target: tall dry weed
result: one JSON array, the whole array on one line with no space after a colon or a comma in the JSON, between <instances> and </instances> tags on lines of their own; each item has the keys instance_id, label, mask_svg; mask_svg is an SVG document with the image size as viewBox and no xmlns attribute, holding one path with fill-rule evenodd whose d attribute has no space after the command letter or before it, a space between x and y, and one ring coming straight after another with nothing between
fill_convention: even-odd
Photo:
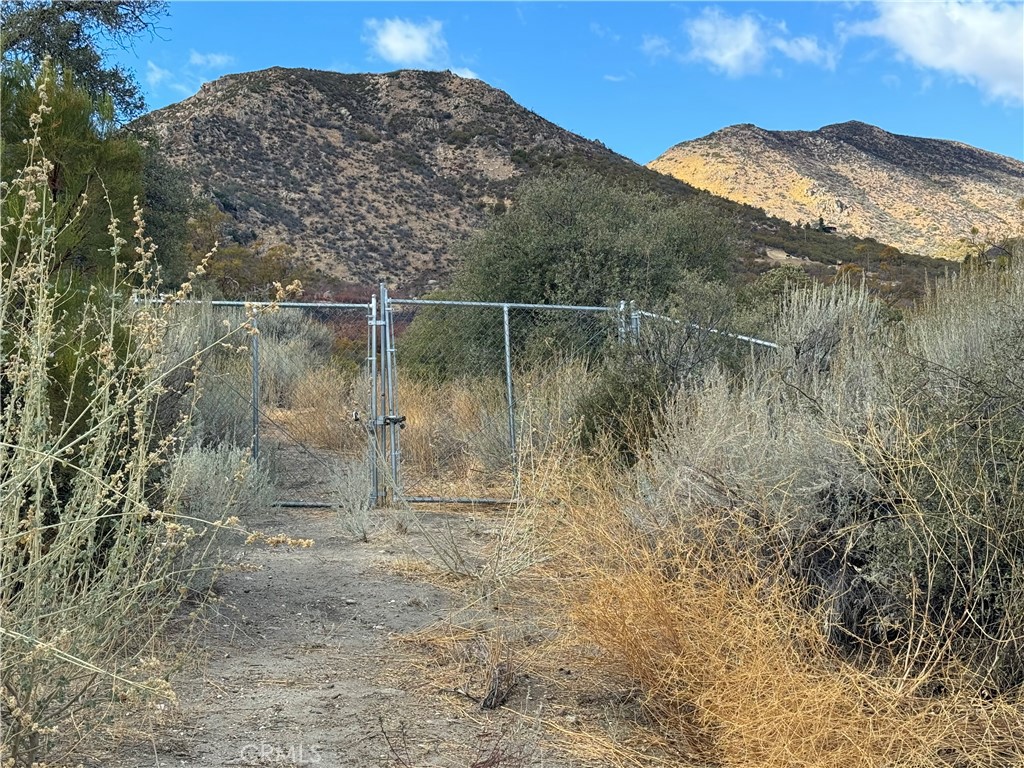
<instances>
[{"instance_id":1,"label":"tall dry weed","mask_svg":"<svg viewBox=\"0 0 1024 768\"><path fill-rule=\"evenodd\" d=\"M721 499L717 510L706 510L701 522L684 530L671 523L682 515L644 510L626 484L615 483L613 464L601 469L562 456L544 484L558 523L542 527L549 540L544 564L563 596L551 616L583 658L603 672L608 688L637 690L651 746L670 750L678 764L753 766L1010 766L1024 756L1022 703L1018 695L991 700L963 687L940 688L951 677L862 664L839 653L828 636L826 619L806 583L794 576L786 559L765 548L762 519L756 510Z\"/></svg>"},{"instance_id":2,"label":"tall dry weed","mask_svg":"<svg viewBox=\"0 0 1024 768\"><path fill-rule=\"evenodd\" d=\"M197 507L195 478L187 480L189 462L199 456L189 452L188 429L195 401L175 392L173 408L159 407L169 382L192 386L196 356L165 346L174 300L187 296L188 283L168 303L155 301L154 244L146 236L141 212L137 209L130 238L122 235L123 222L111 219L113 277L82 294L62 270L55 248L54 202L48 184L54 166L40 154L38 136L29 141L30 162L3 191L0 274L0 638L0 713L3 724L2 764L23 767L66 758L67 734L87 734L108 705L126 696L165 697L174 696L153 657L156 637L217 563L210 556L220 533L230 526L242 484L224 484L217 510ZM36 130L47 117L48 86L43 83L41 112L31 120ZM235 470L219 461L215 474L232 476ZM143 301L132 302L133 289Z\"/></svg>"},{"instance_id":3,"label":"tall dry weed","mask_svg":"<svg viewBox=\"0 0 1024 768\"><path fill-rule=\"evenodd\" d=\"M512 459L508 435L508 414L503 381L497 379L467 380L445 382L419 381L402 382L400 407L407 418L409 428L402 434L402 451L413 477L431 477L445 480L455 485L470 483L485 486L510 471Z\"/></svg>"},{"instance_id":4,"label":"tall dry weed","mask_svg":"<svg viewBox=\"0 0 1024 768\"><path fill-rule=\"evenodd\" d=\"M292 383L286 407L268 408L266 412L276 426L283 430L292 439L314 447L355 455L365 450L366 440L365 427L354 419L368 398L355 376L330 365L322 365L304 370Z\"/></svg>"}]
</instances>

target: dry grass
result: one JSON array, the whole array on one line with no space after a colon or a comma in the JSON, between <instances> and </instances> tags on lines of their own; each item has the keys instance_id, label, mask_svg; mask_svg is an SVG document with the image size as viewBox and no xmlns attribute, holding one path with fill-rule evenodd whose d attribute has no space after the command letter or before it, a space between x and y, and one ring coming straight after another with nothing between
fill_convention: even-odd
<instances>
[{"instance_id":1,"label":"dry grass","mask_svg":"<svg viewBox=\"0 0 1024 768\"><path fill-rule=\"evenodd\" d=\"M580 457L569 440L530 465L522 496L539 501L515 513L540 544L500 584L535 622L543 618L562 640L529 657L533 672L566 658L588 667L590 683L611 692L626 690L635 704L579 740L591 755L604 734L608 764L705 763L741 766L1011 766L1024 762L1024 702L1020 686L998 684L997 661L1012 675L1020 644L1017 563L1020 433L1012 428L1020 414L1019 355L1007 353L1006 334L1020 333L1020 272L965 279L890 333L855 288L792 300L792 311L809 322L783 317L793 342L775 365L756 364L739 380L715 373L682 397L670 413L672 427L645 462L627 474L601 450ZM868 585L900 598L900 573L909 602L889 641L860 636L856 648L836 643L835 602L847 595L808 577L798 549L808 534L822 535L822 552L844 563L824 547L872 542L873 568L890 581ZM866 516L821 526L837 488L866 506ZM1008 607L1001 615L971 590L980 581L997 590ZM989 340L979 345L964 314L986 317ZM495 570L501 567L503 548L494 548Z\"/></svg>"},{"instance_id":2,"label":"dry grass","mask_svg":"<svg viewBox=\"0 0 1024 768\"><path fill-rule=\"evenodd\" d=\"M559 525L544 569L563 597L551 616L565 634L562 657L573 649L603 674L607 688L636 688L649 736L637 753L616 763L627 764L656 745L681 759L739 766L999 766L1016 764L1024 754L1024 709L1018 692L993 701L954 684L953 674L919 677L898 668L867 669L839 656L829 644L821 615L806 608L806 586L792 579L783 563L764 556L745 510L717 511L699 531L680 536L664 529L656 536L635 524L636 512L623 513L629 498L606 471L567 461L559 459L561 489L546 481L545 492L556 497Z\"/></svg>"},{"instance_id":3,"label":"dry grass","mask_svg":"<svg viewBox=\"0 0 1024 768\"><path fill-rule=\"evenodd\" d=\"M569 429L558 439L546 437L524 463L523 505L510 508L471 555L484 566L448 585L463 590L466 603L450 621L409 638L432 658L420 671L443 689L478 698L497 662L491 652L498 648L550 708L537 710L526 692L515 693L508 705L543 726L544 742L606 765L721 765L766 768L800 766L953 766L999 768L1024 760L1024 701L1016 688L992 697L950 650L947 627L917 624L909 645L880 646L855 656L835 646L829 602L795 571L780 542L792 541L795 500L814 498L814 477L787 476L785 471L809 463L822 448L843 456L847 431L813 434L822 427L803 409L788 416L799 443L790 456L772 452L767 436L788 432L752 415L765 399L785 405L783 382L728 394L728 381L710 385L707 402L683 412L695 420L685 456L666 454L628 474L606 451L579 455ZM715 468L758 492L740 494L700 464L703 456L722 458ZM717 403L749 418L746 434L715 408ZM431 410L461 400L449 392L418 401ZM743 455L779 463L771 472L749 468Z\"/></svg>"},{"instance_id":4,"label":"dry grass","mask_svg":"<svg viewBox=\"0 0 1024 768\"><path fill-rule=\"evenodd\" d=\"M309 369L297 375L284 407L266 407L266 417L295 441L318 448L353 455L366 450L366 426L354 419L354 413L362 413L366 398L354 379L329 366L322 366Z\"/></svg>"},{"instance_id":5,"label":"dry grass","mask_svg":"<svg viewBox=\"0 0 1024 768\"><path fill-rule=\"evenodd\" d=\"M399 407L409 426L401 434L403 465L408 471L406 492L424 488L428 482L431 489L443 489L448 495L484 495L489 489L500 489L506 496L511 485L512 458L508 440L508 420L504 384L499 379L435 384L416 381L402 382Z\"/></svg>"},{"instance_id":6,"label":"dry grass","mask_svg":"<svg viewBox=\"0 0 1024 768\"><path fill-rule=\"evenodd\" d=\"M407 417L407 428L401 432L402 458L408 485L404 490L413 494L429 489L432 495L506 498L515 495L515 479L534 459L576 433L579 423L579 402L586 383L594 376L581 361L570 361L516 373L515 378L516 457L511 454L506 386L503 378L460 380L438 383L426 380L402 380L400 388L400 412Z\"/></svg>"}]
</instances>

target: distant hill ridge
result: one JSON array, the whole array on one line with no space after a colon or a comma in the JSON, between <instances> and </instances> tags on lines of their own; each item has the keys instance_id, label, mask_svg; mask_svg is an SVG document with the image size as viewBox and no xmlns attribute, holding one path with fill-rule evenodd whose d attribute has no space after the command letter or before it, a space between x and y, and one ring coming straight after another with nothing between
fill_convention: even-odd
<instances>
[{"instance_id":1,"label":"distant hill ridge","mask_svg":"<svg viewBox=\"0 0 1024 768\"><path fill-rule=\"evenodd\" d=\"M817 222L820 217L840 234L872 237L906 251L942 258L961 258L964 254L964 239L971 237L972 228L992 239L1021 234L1022 211L1019 204L1024 197L1024 162L952 141L899 135L853 120L812 131L770 131L748 124L731 126L698 139L677 144L647 165L651 168L728 199L763 208L768 214L793 222Z\"/></svg>"},{"instance_id":2,"label":"distant hill ridge","mask_svg":"<svg viewBox=\"0 0 1024 768\"><path fill-rule=\"evenodd\" d=\"M478 80L461 78L451 73L407 70L384 74L345 74L304 69L273 69L227 76L205 85L195 96L147 115L142 122L155 130L170 161L190 172L196 186L237 220L236 237L242 242L256 237L294 245L299 254L327 273L355 282L371 283L382 277L406 286L417 286L451 271L451 245L482 224L489 210L502 209L516 180L537 157L548 156L600 157L603 163L634 165L601 145L570 133L516 104L507 94Z\"/></svg>"},{"instance_id":3,"label":"distant hill ridge","mask_svg":"<svg viewBox=\"0 0 1024 768\"><path fill-rule=\"evenodd\" d=\"M930 260L909 256L894 261L885 244L798 230L761 210L700 191L687 183L645 167L547 121L484 82L444 72L405 70L382 74L345 74L304 69L274 68L224 77L203 86L195 96L144 116L139 123L158 135L163 153L190 176L194 189L231 216L230 237L239 244L292 245L299 259L334 280L366 286L382 279L404 292L417 293L446 284L455 268L455 245L505 209L522 177L554 168L581 167L610 180L656 190L674 201L700 197L722 216L737 221L744 256L735 268L749 278L787 259L820 280L832 276L840 263L855 262L872 275L888 260L887 282L921 281L935 267Z\"/></svg>"}]
</instances>

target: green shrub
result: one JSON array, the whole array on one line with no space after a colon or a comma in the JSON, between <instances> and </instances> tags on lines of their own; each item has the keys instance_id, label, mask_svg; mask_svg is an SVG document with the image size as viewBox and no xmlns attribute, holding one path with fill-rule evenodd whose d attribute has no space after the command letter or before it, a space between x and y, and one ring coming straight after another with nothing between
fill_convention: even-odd
<instances>
[{"instance_id":1,"label":"green shrub","mask_svg":"<svg viewBox=\"0 0 1024 768\"><path fill-rule=\"evenodd\" d=\"M454 283L458 295L476 300L601 306L632 299L650 306L664 301L686 277L685 270L698 270L716 279L724 279L738 252L736 223L701 200L674 201L652 192L613 183L591 171L577 170L530 178L519 185L509 212L492 218L489 225L461 247L461 264Z\"/></svg>"},{"instance_id":2,"label":"green shrub","mask_svg":"<svg viewBox=\"0 0 1024 768\"><path fill-rule=\"evenodd\" d=\"M720 284L704 282L696 274L688 273L664 315L633 313L623 319L623 339L605 348L603 356L595 367L596 375L577 403L579 409L582 447L589 449L611 445L629 465L636 461L663 426L666 407L677 393L699 378L708 365L716 361L726 365L737 365L737 353L742 359L747 345L731 338L727 333L736 310L736 296L732 289Z\"/></svg>"},{"instance_id":3,"label":"green shrub","mask_svg":"<svg viewBox=\"0 0 1024 768\"><path fill-rule=\"evenodd\" d=\"M496 375L504 371L504 349L503 318L501 308L434 305L418 307L411 323L395 336L399 365L414 378L420 380L449 381L460 377L480 375ZM429 297L435 300L451 300L456 297L450 292L437 292Z\"/></svg>"}]
</instances>

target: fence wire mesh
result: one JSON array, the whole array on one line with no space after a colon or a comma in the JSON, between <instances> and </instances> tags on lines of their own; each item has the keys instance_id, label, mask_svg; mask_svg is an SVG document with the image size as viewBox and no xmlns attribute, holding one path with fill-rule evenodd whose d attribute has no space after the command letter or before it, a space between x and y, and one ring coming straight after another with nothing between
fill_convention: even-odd
<instances>
[{"instance_id":1,"label":"fence wire mesh","mask_svg":"<svg viewBox=\"0 0 1024 768\"><path fill-rule=\"evenodd\" d=\"M390 301L396 353L398 407L408 428L401 434L401 492L410 500L433 499L513 498L518 492L518 470L526 450L549 444L570 428L563 403L571 396L568 385L572 378L593 367L622 334L619 314L610 308L397 300Z\"/></svg>"},{"instance_id":2,"label":"fence wire mesh","mask_svg":"<svg viewBox=\"0 0 1024 768\"><path fill-rule=\"evenodd\" d=\"M710 360L775 347L772 343L724 334L710 327L640 311L623 302L615 308L393 299L384 288L366 304L286 303L274 306L236 302L199 302L178 304L166 341L169 359L182 361L168 381L173 407L190 411L194 438L205 445L246 448L272 478L280 503L336 506L404 501L512 499L520 494L520 468L533 457L588 431L588 421L610 423L650 407L650 398L671 389L651 375L679 382Z\"/></svg>"},{"instance_id":3,"label":"fence wire mesh","mask_svg":"<svg viewBox=\"0 0 1024 768\"><path fill-rule=\"evenodd\" d=\"M268 472L281 503L308 504L336 503L337 499L370 498L367 464L367 426L353 417L364 411L369 396L366 372L368 305L333 304L272 306L223 302L178 305L167 345L183 354L198 352L198 364L190 367L186 378L195 378L191 406L194 438L206 445L232 445L250 449L255 460Z\"/></svg>"}]
</instances>

